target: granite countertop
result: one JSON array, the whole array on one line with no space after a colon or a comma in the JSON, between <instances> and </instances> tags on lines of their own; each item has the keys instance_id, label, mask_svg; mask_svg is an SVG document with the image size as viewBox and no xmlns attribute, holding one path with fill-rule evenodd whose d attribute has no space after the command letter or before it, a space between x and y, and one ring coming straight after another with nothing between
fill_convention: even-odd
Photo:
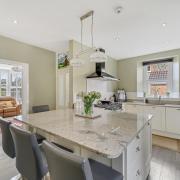
<instances>
[{"instance_id":1,"label":"granite countertop","mask_svg":"<svg viewBox=\"0 0 180 180\"><path fill-rule=\"evenodd\" d=\"M139 105L148 106L152 106L165 107L180 108L180 104L160 104L150 103L146 103L139 101L140 102L136 101L131 101L133 102L124 102L124 104Z\"/></svg>"},{"instance_id":2,"label":"granite countertop","mask_svg":"<svg viewBox=\"0 0 180 180\"><path fill-rule=\"evenodd\" d=\"M15 118L15 119L33 127L42 130L51 134L57 136L75 144L100 154L108 158L118 158L127 146L144 126L151 118L151 115L135 114L130 114L122 112L116 111L109 111L97 108L95 108L96 113L103 115L96 119L89 119L75 116L74 109L63 109L46 112L27 115L25 116L19 116ZM112 132L115 128L116 132Z\"/></svg>"}]
</instances>

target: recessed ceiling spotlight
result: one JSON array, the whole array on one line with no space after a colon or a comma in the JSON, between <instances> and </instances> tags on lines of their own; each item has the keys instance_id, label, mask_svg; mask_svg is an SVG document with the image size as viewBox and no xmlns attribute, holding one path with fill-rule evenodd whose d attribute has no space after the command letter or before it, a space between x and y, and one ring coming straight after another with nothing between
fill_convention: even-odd
<instances>
[{"instance_id":1,"label":"recessed ceiling spotlight","mask_svg":"<svg viewBox=\"0 0 180 180\"><path fill-rule=\"evenodd\" d=\"M124 7L119 6L115 8L114 11L116 14L120 14L122 12L123 8Z\"/></svg>"},{"instance_id":2,"label":"recessed ceiling spotlight","mask_svg":"<svg viewBox=\"0 0 180 180\"><path fill-rule=\"evenodd\" d=\"M165 27L168 25L165 23L163 23L162 26Z\"/></svg>"},{"instance_id":3,"label":"recessed ceiling spotlight","mask_svg":"<svg viewBox=\"0 0 180 180\"><path fill-rule=\"evenodd\" d=\"M12 18L8 18L8 21L14 24L18 24L18 21L17 20Z\"/></svg>"},{"instance_id":4,"label":"recessed ceiling spotlight","mask_svg":"<svg viewBox=\"0 0 180 180\"><path fill-rule=\"evenodd\" d=\"M17 20L13 20L13 23L16 24L18 23Z\"/></svg>"},{"instance_id":5,"label":"recessed ceiling spotlight","mask_svg":"<svg viewBox=\"0 0 180 180\"><path fill-rule=\"evenodd\" d=\"M119 41L120 40L120 36L116 36L115 38L114 36L114 40Z\"/></svg>"}]
</instances>

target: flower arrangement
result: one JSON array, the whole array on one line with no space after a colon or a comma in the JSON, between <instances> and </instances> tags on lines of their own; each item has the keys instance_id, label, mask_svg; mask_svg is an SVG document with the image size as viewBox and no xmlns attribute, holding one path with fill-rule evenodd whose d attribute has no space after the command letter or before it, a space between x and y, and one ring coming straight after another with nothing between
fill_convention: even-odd
<instances>
[{"instance_id":1,"label":"flower arrangement","mask_svg":"<svg viewBox=\"0 0 180 180\"><path fill-rule=\"evenodd\" d=\"M101 98L101 94L100 93L95 91L92 91L83 96L84 107L84 111L86 115L92 115L93 111L93 103L96 99L100 99Z\"/></svg>"}]
</instances>

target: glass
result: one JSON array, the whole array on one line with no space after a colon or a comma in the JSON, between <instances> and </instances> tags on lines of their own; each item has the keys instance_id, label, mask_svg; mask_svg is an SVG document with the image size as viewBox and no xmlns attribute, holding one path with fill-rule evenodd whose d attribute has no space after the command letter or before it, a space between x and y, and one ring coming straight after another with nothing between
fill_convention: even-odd
<instances>
[{"instance_id":1,"label":"glass","mask_svg":"<svg viewBox=\"0 0 180 180\"><path fill-rule=\"evenodd\" d=\"M12 88L11 91L11 97L14 97L16 100L16 88Z\"/></svg>"}]
</instances>

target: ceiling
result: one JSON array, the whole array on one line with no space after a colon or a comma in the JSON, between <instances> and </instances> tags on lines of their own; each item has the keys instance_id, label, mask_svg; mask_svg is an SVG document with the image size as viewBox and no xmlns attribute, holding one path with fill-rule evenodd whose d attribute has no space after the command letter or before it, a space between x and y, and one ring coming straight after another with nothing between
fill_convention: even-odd
<instances>
[{"instance_id":1,"label":"ceiling","mask_svg":"<svg viewBox=\"0 0 180 180\"><path fill-rule=\"evenodd\" d=\"M66 51L68 48L68 40L73 39L80 41L80 22L79 17L90 10L95 10L94 24L95 22L94 33L94 42L96 47L102 47L106 49L107 54L117 59L121 59L168 50L173 49L180 48L180 9L180 0L99 0L29 0L0 0L0 34L17 40L54 51ZM123 10L121 14L117 15L113 9L118 6L122 6ZM85 38L84 44L89 45L88 38ZM17 23L12 22L16 19ZM166 23L165 27L161 24Z\"/></svg>"}]
</instances>

